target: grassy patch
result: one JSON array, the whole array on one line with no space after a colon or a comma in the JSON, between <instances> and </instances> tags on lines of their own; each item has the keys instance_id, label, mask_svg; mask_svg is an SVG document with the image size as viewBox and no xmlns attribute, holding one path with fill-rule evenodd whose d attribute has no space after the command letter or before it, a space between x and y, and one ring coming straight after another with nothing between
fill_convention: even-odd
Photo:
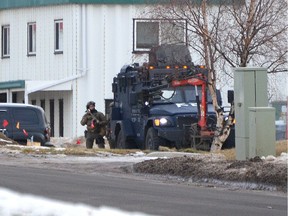
<instances>
[{"instance_id":1,"label":"grassy patch","mask_svg":"<svg viewBox=\"0 0 288 216\"><path fill-rule=\"evenodd\" d=\"M277 141L276 144L276 157L280 156L282 152L286 152L287 154L288 140L284 140L282 141ZM219 153L223 154L226 158L228 160L236 160L236 152L235 148L231 148L233 149L227 149L219 151Z\"/></svg>"},{"instance_id":2,"label":"grassy patch","mask_svg":"<svg viewBox=\"0 0 288 216\"><path fill-rule=\"evenodd\" d=\"M30 147L18 145L11 146L5 146L12 150L16 150L26 154L52 154L50 155L60 154L80 156L91 156L107 152L113 154L124 155L129 154L133 154L140 151L147 153L151 152L150 150L130 149L98 149L100 148L87 149L84 147L75 146L71 146L64 148L54 148ZM201 151L191 148L177 150L174 148L169 148L160 146L159 151L179 152L194 153L198 153L205 154L210 152ZM281 141L276 141L276 156L280 156L281 152L287 152L288 140ZM231 149L227 149L218 151L217 153L222 154L226 157L227 160L236 160L236 152L235 148Z\"/></svg>"},{"instance_id":3,"label":"grassy patch","mask_svg":"<svg viewBox=\"0 0 288 216\"><path fill-rule=\"evenodd\" d=\"M193 148L187 148L185 149L180 149L179 152L192 153L201 153L205 154L206 153L210 153L206 151L197 150Z\"/></svg>"},{"instance_id":4,"label":"grassy patch","mask_svg":"<svg viewBox=\"0 0 288 216\"><path fill-rule=\"evenodd\" d=\"M20 146L14 145L16 146L6 146L6 148L8 148L12 150L16 150L20 151L25 154L44 154L42 155L48 154L52 155L59 154L71 155L80 156L92 156L97 154L106 152L114 154L124 155L128 154L132 154L141 151L138 149L101 149L97 148L89 149L76 147L58 148L53 148L34 147ZM147 151L143 151L146 152L147 154Z\"/></svg>"},{"instance_id":5,"label":"grassy patch","mask_svg":"<svg viewBox=\"0 0 288 216\"><path fill-rule=\"evenodd\" d=\"M219 151L219 153L224 155L227 160L236 160L236 152L235 148L231 148L233 149L226 149Z\"/></svg>"},{"instance_id":6,"label":"grassy patch","mask_svg":"<svg viewBox=\"0 0 288 216\"><path fill-rule=\"evenodd\" d=\"M287 153L288 144L288 140L284 140L276 142L276 156L281 156L279 155L283 152L286 152Z\"/></svg>"}]
</instances>

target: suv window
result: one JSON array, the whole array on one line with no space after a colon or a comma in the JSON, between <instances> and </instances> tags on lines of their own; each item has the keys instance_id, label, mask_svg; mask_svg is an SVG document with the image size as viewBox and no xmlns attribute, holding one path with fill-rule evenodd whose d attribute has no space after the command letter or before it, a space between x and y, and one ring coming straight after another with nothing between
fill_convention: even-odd
<instances>
[{"instance_id":1,"label":"suv window","mask_svg":"<svg viewBox=\"0 0 288 216\"><path fill-rule=\"evenodd\" d=\"M7 118L7 114L6 111L0 111L0 120L3 120L0 122L2 125L2 121L6 118Z\"/></svg>"},{"instance_id":2,"label":"suv window","mask_svg":"<svg viewBox=\"0 0 288 216\"><path fill-rule=\"evenodd\" d=\"M159 102L186 103L195 103L196 101L196 93L195 86L182 86L184 87L179 87L175 89L174 88L170 88L161 90L162 96L163 97L157 97L154 102ZM198 86L197 88L200 101L201 101L202 93L202 91L201 86ZM210 94L208 91L207 96L207 102L212 102L212 99Z\"/></svg>"},{"instance_id":3,"label":"suv window","mask_svg":"<svg viewBox=\"0 0 288 216\"><path fill-rule=\"evenodd\" d=\"M6 111L0 111L0 125L1 123L0 128L5 127L4 121L6 120L7 122L8 116Z\"/></svg>"},{"instance_id":4,"label":"suv window","mask_svg":"<svg viewBox=\"0 0 288 216\"><path fill-rule=\"evenodd\" d=\"M32 125L39 124L39 121L38 116L35 110L24 108L25 109L19 108L18 109L14 109L13 115L14 113L14 118L15 122L19 122L23 125Z\"/></svg>"}]
</instances>

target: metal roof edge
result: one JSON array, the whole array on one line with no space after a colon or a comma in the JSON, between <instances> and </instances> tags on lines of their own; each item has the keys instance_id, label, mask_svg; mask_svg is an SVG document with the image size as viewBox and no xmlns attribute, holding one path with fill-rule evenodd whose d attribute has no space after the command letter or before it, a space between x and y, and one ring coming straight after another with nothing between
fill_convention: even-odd
<instances>
[{"instance_id":1,"label":"metal roof edge","mask_svg":"<svg viewBox=\"0 0 288 216\"><path fill-rule=\"evenodd\" d=\"M0 10L3 9L23 8L28 7L33 7L46 6L53 5L72 4L151 4L167 2L167 0L24 0L26 1L20 0L1 0L0 3Z\"/></svg>"},{"instance_id":2,"label":"metal roof edge","mask_svg":"<svg viewBox=\"0 0 288 216\"><path fill-rule=\"evenodd\" d=\"M73 4L130 4L134 5L139 4L159 4L168 3L172 0L24 0L0 0L0 10L19 8L33 7L46 6L54 5ZM220 4L222 3L227 4L231 4L234 2L231 0L208 0L207 3L210 4ZM239 4L244 4L245 0L239 0ZM195 3L201 3L201 0L195 0L194 4Z\"/></svg>"},{"instance_id":3,"label":"metal roof edge","mask_svg":"<svg viewBox=\"0 0 288 216\"><path fill-rule=\"evenodd\" d=\"M6 89L21 88L25 88L25 80L14 80L12 81L0 82L0 89L3 89L1 90Z\"/></svg>"}]
</instances>

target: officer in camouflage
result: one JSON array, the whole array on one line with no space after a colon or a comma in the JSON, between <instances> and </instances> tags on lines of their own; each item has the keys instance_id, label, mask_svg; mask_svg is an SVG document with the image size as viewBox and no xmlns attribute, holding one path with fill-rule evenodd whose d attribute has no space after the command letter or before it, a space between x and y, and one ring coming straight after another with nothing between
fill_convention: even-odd
<instances>
[{"instance_id":1,"label":"officer in camouflage","mask_svg":"<svg viewBox=\"0 0 288 216\"><path fill-rule=\"evenodd\" d=\"M106 130L106 126L107 122L105 117L103 113L100 112L95 109L95 102L93 101L89 101L86 106L86 112L82 118L81 123L82 126L87 125L87 129L85 132L86 144L86 148L89 149L93 148L94 139L98 145L99 148L105 148L103 136L105 136Z\"/></svg>"}]
</instances>

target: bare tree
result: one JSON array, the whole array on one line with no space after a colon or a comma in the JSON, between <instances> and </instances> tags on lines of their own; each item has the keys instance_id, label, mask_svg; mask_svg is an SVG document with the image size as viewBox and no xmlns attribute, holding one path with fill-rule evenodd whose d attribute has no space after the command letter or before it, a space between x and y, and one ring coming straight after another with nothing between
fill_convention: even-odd
<instances>
[{"instance_id":1,"label":"bare tree","mask_svg":"<svg viewBox=\"0 0 288 216\"><path fill-rule=\"evenodd\" d=\"M287 0L251 0L239 5L234 3L230 4L225 4L224 8L225 18L231 20L226 23L227 30L218 35L225 39L225 42L219 38L215 44L216 49L227 61L232 67L245 67L249 65L255 65L263 67L267 67L270 71L275 71L280 68L287 66L287 40L286 36L287 32Z\"/></svg>"},{"instance_id":2,"label":"bare tree","mask_svg":"<svg viewBox=\"0 0 288 216\"><path fill-rule=\"evenodd\" d=\"M228 120L224 120L223 110L219 106L217 102L216 91L217 77L220 72L216 73L217 69L222 69L222 72L229 73L231 67L246 67L250 65L263 67L267 67L269 71L275 72L281 68L287 68L287 39L285 34L287 33L287 1L283 0L234 0L224 0L217 4L210 4L214 1L176 0L170 0L169 3L159 5L154 7L149 12L151 17L172 20L177 26L177 20L187 20L188 39L187 43L204 61L209 71L208 79L209 89L213 101L213 105L217 115L217 127L211 149L212 151L221 149L230 132L230 128L233 123L233 108Z\"/></svg>"},{"instance_id":3,"label":"bare tree","mask_svg":"<svg viewBox=\"0 0 288 216\"><path fill-rule=\"evenodd\" d=\"M229 117L228 121L224 121L224 115L223 111L219 105L216 94L216 80L217 80L215 67L216 63L221 55L217 51L214 44L217 42L217 35L226 29L221 29L222 12L225 7L207 7L207 3L206 0L201 3L189 0L181 0L179 1L172 1L168 4L160 5L152 10L152 15L157 15L155 16L162 19L173 20L174 23L176 20L185 19L188 24L188 44L203 60L207 69L209 70L208 77L209 90L212 97L213 104L217 117L217 121L215 135L212 146L222 146L229 134L233 119Z\"/></svg>"}]
</instances>

